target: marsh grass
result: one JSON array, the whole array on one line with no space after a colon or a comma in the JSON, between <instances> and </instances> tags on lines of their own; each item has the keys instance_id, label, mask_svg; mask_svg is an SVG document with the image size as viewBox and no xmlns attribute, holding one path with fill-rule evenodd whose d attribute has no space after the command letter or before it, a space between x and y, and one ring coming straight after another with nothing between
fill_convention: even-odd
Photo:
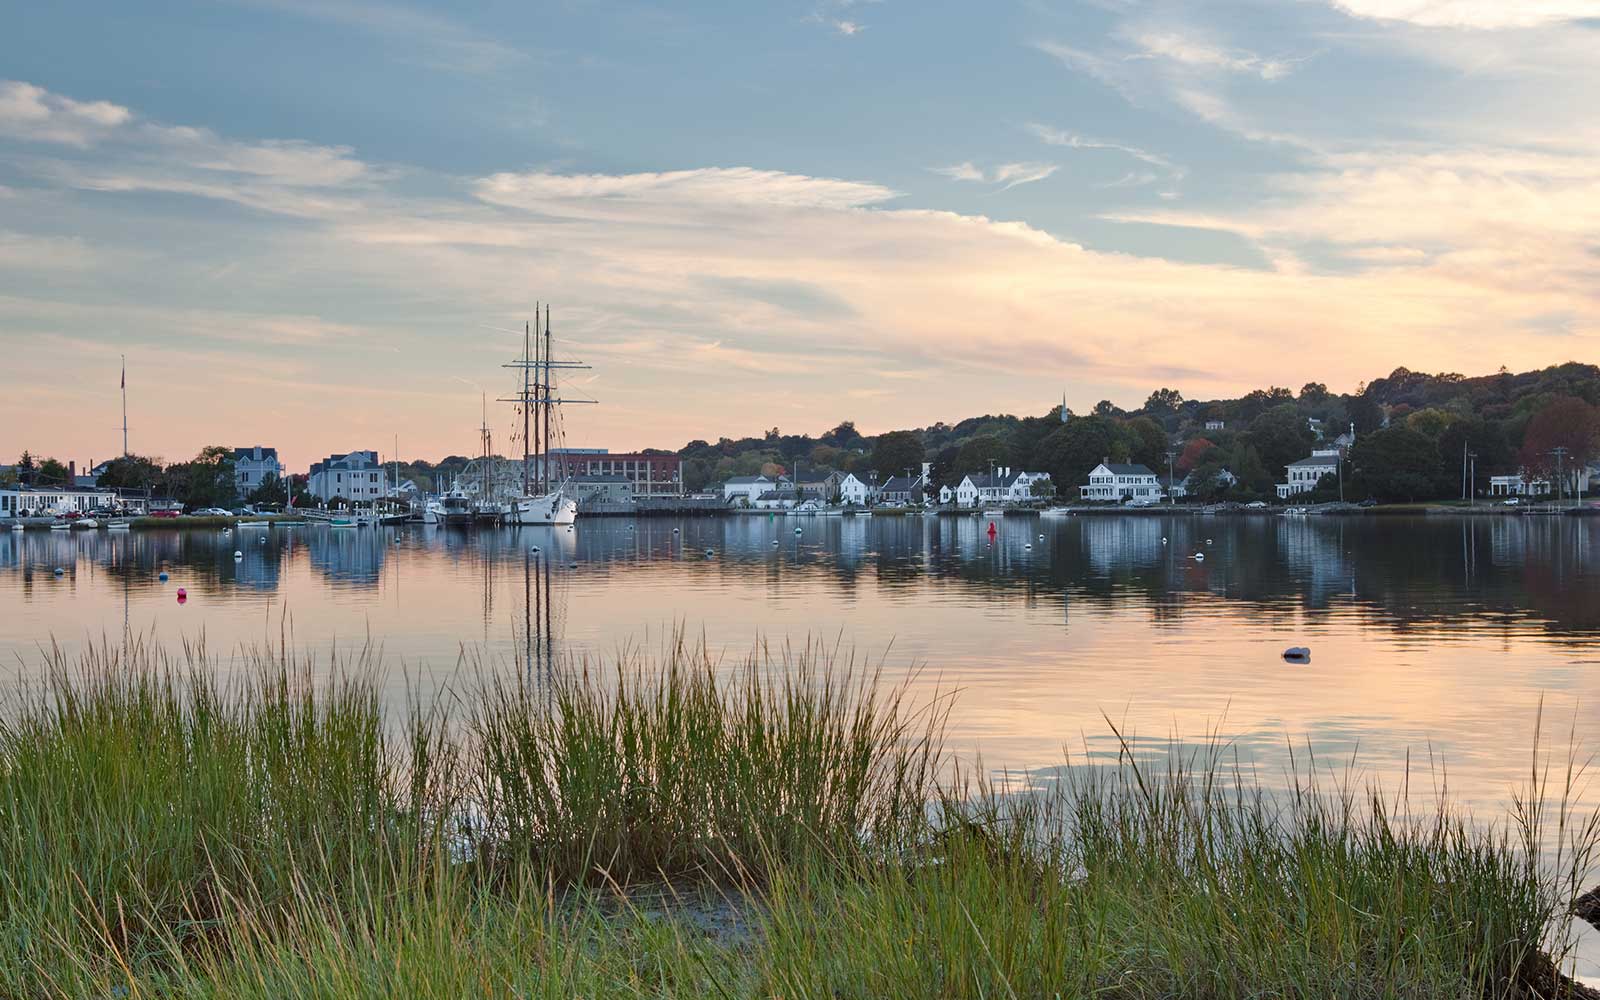
<instances>
[{"instance_id":1,"label":"marsh grass","mask_svg":"<svg viewBox=\"0 0 1600 1000\"><path fill-rule=\"evenodd\" d=\"M217 661L200 645L99 647L72 661L56 650L0 712L0 996L13 997L432 997L703 996L862 997L1524 997L1559 993L1550 971L1567 957L1563 915L1587 879L1597 840L1595 818L1574 808L1582 761L1534 756L1527 789L1499 822L1474 821L1440 795L1382 794L1298 757L1285 781L1266 785L1220 752L1140 755L1125 741L1115 762L1075 763L1047 774L993 777L959 767L941 750L947 700L916 708L872 669L817 647L765 649L728 663L680 640L655 657L626 651L605 667L576 665L540 683L476 670L452 693L394 715L380 699L374 655L319 665L277 647Z\"/></svg>"}]
</instances>

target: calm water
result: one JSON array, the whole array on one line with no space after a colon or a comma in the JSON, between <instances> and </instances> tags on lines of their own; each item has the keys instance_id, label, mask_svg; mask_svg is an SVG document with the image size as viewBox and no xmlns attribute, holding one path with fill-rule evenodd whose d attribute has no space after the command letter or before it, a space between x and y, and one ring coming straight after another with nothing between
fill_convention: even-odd
<instances>
[{"instance_id":1,"label":"calm water","mask_svg":"<svg viewBox=\"0 0 1600 1000\"><path fill-rule=\"evenodd\" d=\"M24 674L37 668L40 645L54 639L69 647L150 631L168 642L204 634L213 653L278 635L286 620L299 647L359 649L369 635L382 644L396 697L409 679L449 676L464 648L508 669L523 669L532 641L541 657L606 656L625 644L655 649L679 626L738 656L759 636L802 643L810 636L884 662L893 677L917 667L916 691L958 687L951 744L994 768L1058 765L1064 748L1107 747L1106 715L1145 737L1199 740L1213 731L1276 771L1286 738L1308 741L1325 760L1343 761L1358 749L1362 773L1392 781L1406 757L1432 753L1448 765L1450 788L1475 805L1498 810L1525 773L1540 698L1563 749L1568 726L1600 748L1600 522L1574 518L1002 518L991 544L985 520L970 518L747 518L581 522L574 530L526 529L470 534L433 528L335 530L322 526L254 532L0 532L0 659ZM1310 665L1284 663L1284 647L1310 646Z\"/></svg>"}]
</instances>

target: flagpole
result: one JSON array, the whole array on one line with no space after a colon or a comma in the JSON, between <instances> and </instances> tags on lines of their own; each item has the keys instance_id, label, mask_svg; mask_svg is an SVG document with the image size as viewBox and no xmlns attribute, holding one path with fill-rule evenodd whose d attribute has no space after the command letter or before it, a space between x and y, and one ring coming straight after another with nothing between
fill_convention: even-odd
<instances>
[{"instance_id":1,"label":"flagpole","mask_svg":"<svg viewBox=\"0 0 1600 1000\"><path fill-rule=\"evenodd\" d=\"M125 355L122 356L121 391L122 395L123 435L123 456L125 459L128 455L127 420L126 391L126 370Z\"/></svg>"}]
</instances>

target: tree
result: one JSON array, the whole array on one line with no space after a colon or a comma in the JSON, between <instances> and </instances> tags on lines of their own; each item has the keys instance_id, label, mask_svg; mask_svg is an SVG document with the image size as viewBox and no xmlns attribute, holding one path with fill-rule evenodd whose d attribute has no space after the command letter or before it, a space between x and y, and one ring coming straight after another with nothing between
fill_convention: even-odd
<instances>
[{"instance_id":1,"label":"tree","mask_svg":"<svg viewBox=\"0 0 1600 1000\"><path fill-rule=\"evenodd\" d=\"M47 458L39 463L38 468L34 476L34 481L39 484L52 486L71 485L71 476L66 465L53 458Z\"/></svg>"},{"instance_id":2,"label":"tree","mask_svg":"<svg viewBox=\"0 0 1600 1000\"><path fill-rule=\"evenodd\" d=\"M109 460L98 482L100 486L120 490L152 490L161 481L163 473L158 460L132 454Z\"/></svg>"},{"instance_id":3,"label":"tree","mask_svg":"<svg viewBox=\"0 0 1600 1000\"><path fill-rule=\"evenodd\" d=\"M955 472L957 476L969 473L988 473L991 461L997 466L1003 466L1011 463L1011 450L1007 442L997 435L982 435L969 439L961 445L955 461Z\"/></svg>"},{"instance_id":4,"label":"tree","mask_svg":"<svg viewBox=\"0 0 1600 1000\"><path fill-rule=\"evenodd\" d=\"M1075 419L1048 435L1040 444L1033 459L1039 471L1048 472L1059 494L1069 495L1078 487L1087 483L1089 473L1099 464L1110 456L1116 436L1112 422L1102 417L1088 416Z\"/></svg>"},{"instance_id":5,"label":"tree","mask_svg":"<svg viewBox=\"0 0 1600 1000\"><path fill-rule=\"evenodd\" d=\"M894 431L880 435L874 444L871 461L872 467L886 478L902 474L905 469L919 470L924 457L924 447L921 437L912 431Z\"/></svg>"},{"instance_id":6,"label":"tree","mask_svg":"<svg viewBox=\"0 0 1600 1000\"><path fill-rule=\"evenodd\" d=\"M207 446L190 462L172 465L167 468L165 488L172 496L189 508L216 506L229 506L234 502L236 489L232 449L224 446Z\"/></svg>"},{"instance_id":7,"label":"tree","mask_svg":"<svg viewBox=\"0 0 1600 1000\"><path fill-rule=\"evenodd\" d=\"M1547 403L1532 416L1524 432L1520 458L1524 468L1552 475L1560 471L1563 477L1562 492L1569 496L1576 491L1579 471L1600 451L1600 408L1574 397L1558 397ZM1557 449L1565 450L1558 460Z\"/></svg>"},{"instance_id":8,"label":"tree","mask_svg":"<svg viewBox=\"0 0 1600 1000\"><path fill-rule=\"evenodd\" d=\"M1299 399L1301 403L1317 405L1325 402L1330 395L1326 385L1319 382L1308 382L1302 386L1299 395Z\"/></svg>"},{"instance_id":9,"label":"tree","mask_svg":"<svg viewBox=\"0 0 1600 1000\"><path fill-rule=\"evenodd\" d=\"M1430 407L1411 412L1406 419L1407 426L1437 441L1455 420L1455 415L1438 408Z\"/></svg>"},{"instance_id":10,"label":"tree","mask_svg":"<svg viewBox=\"0 0 1600 1000\"><path fill-rule=\"evenodd\" d=\"M1122 416L1126 412L1108 400L1100 400L1094 407L1092 411L1093 415L1103 417Z\"/></svg>"},{"instance_id":11,"label":"tree","mask_svg":"<svg viewBox=\"0 0 1600 1000\"><path fill-rule=\"evenodd\" d=\"M1158 415L1166 415L1176 412L1185 400L1178 390L1164 387L1152 392L1146 401L1143 408L1145 412Z\"/></svg>"},{"instance_id":12,"label":"tree","mask_svg":"<svg viewBox=\"0 0 1600 1000\"><path fill-rule=\"evenodd\" d=\"M1290 463L1307 455L1315 438L1293 405L1280 405L1264 412L1254 420L1243 436L1245 442L1255 449L1265 467L1274 475Z\"/></svg>"},{"instance_id":13,"label":"tree","mask_svg":"<svg viewBox=\"0 0 1600 1000\"><path fill-rule=\"evenodd\" d=\"M1236 443L1228 464L1230 470L1237 480L1237 490L1243 494L1255 497L1265 497L1273 494L1273 479L1257 450L1244 439Z\"/></svg>"},{"instance_id":14,"label":"tree","mask_svg":"<svg viewBox=\"0 0 1600 1000\"><path fill-rule=\"evenodd\" d=\"M820 438L820 442L839 448L845 448L860 440L861 436L852 421L843 421Z\"/></svg>"},{"instance_id":15,"label":"tree","mask_svg":"<svg viewBox=\"0 0 1600 1000\"><path fill-rule=\"evenodd\" d=\"M1175 464L1175 474L1181 477L1186 475L1204 462L1208 453L1216 448L1215 444L1208 439L1202 437L1189 440L1185 445Z\"/></svg>"},{"instance_id":16,"label":"tree","mask_svg":"<svg viewBox=\"0 0 1600 1000\"><path fill-rule=\"evenodd\" d=\"M285 483L275 474L269 472L263 476L259 483L245 498L246 502L254 506L269 505L283 506L287 500L287 489Z\"/></svg>"},{"instance_id":17,"label":"tree","mask_svg":"<svg viewBox=\"0 0 1600 1000\"><path fill-rule=\"evenodd\" d=\"M1125 441L1128 454L1132 461L1147 466L1153 470L1165 467L1165 454L1169 446L1169 440L1163 428L1149 417L1140 416L1127 421L1121 425L1119 436Z\"/></svg>"},{"instance_id":18,"label":"tree","mask_svg":"<svg viewBox=\"0 0 1600 1000\"><path fill-rule=\"evenodd\" d=\"M34 475L36 471L36 463L29 451L25 450L16 463L16 470L19 481L25 485L32 485L34 481Z\"/></svg>"},{"instance_id":19,"label":"tree","mask_svg":"<svg viewBox=\"0 0 1600 1000\"><path fill-rule=\"evenodd\" d=\"M1450 495L1449 480L1436 442L1420 432L1403 425L1395 425L1358 439L1349 454L1353 490L1384 501L1412 501Z\"/></svg>"}]
</instances>

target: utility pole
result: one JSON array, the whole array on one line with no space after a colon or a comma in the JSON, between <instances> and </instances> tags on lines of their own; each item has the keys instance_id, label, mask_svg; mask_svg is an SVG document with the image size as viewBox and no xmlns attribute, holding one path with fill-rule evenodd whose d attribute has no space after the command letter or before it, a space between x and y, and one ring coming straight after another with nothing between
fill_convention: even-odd
<instances>
[{"instance_id":1,"label":"utility pole","mask_svg":"<svg viewBox=\"0 0 1600 1000\"><path fill-rule=\"evenodd\" d=\"M1169 468L1168 487L1169 505L1175 505L1175 488L1173 468L1173 463L1175 455L1174 451L1170 449L1165 453L1167 459Z\"/></svg>"},{"instance_id":2,"label":"utility pole","mask_svg":"<svg viewBox=\"0 0 1600 1000\"><path fill-rule=\"evenodd\" d=\"M1468 482L1468 493L1469 507L1475 507L1475 485L1476 481L1475 470L1477 453L1469 451L1468 454L1469 463Z\"/></svg>"},{"instance_id":3,"label":"utility pole","mask_svg":"<svg viewBox=\"0 0 1600 1000\"><path fill-rule=\"evenodd\" d=\"M127 408L126 401L126 370L125 355L122 355L121 385L122 405L122 418L123 456L125 459L129 455L128 444Z\"/></svg>"},{"instance_id":4,"label":"utility pole","mask_svg":"<svg viewBox=\"0 0 1600 1000\"><path fill-rule=\"evenodd\" d=\"M1556 498L1558 507L1562 503L1563 493L1563 466L1564 458L1570 450L1564 446L1557 446L1548 453L1557 457L1558 468L1557 475L1557 491Z\"/></svg>"}]
</instances>

